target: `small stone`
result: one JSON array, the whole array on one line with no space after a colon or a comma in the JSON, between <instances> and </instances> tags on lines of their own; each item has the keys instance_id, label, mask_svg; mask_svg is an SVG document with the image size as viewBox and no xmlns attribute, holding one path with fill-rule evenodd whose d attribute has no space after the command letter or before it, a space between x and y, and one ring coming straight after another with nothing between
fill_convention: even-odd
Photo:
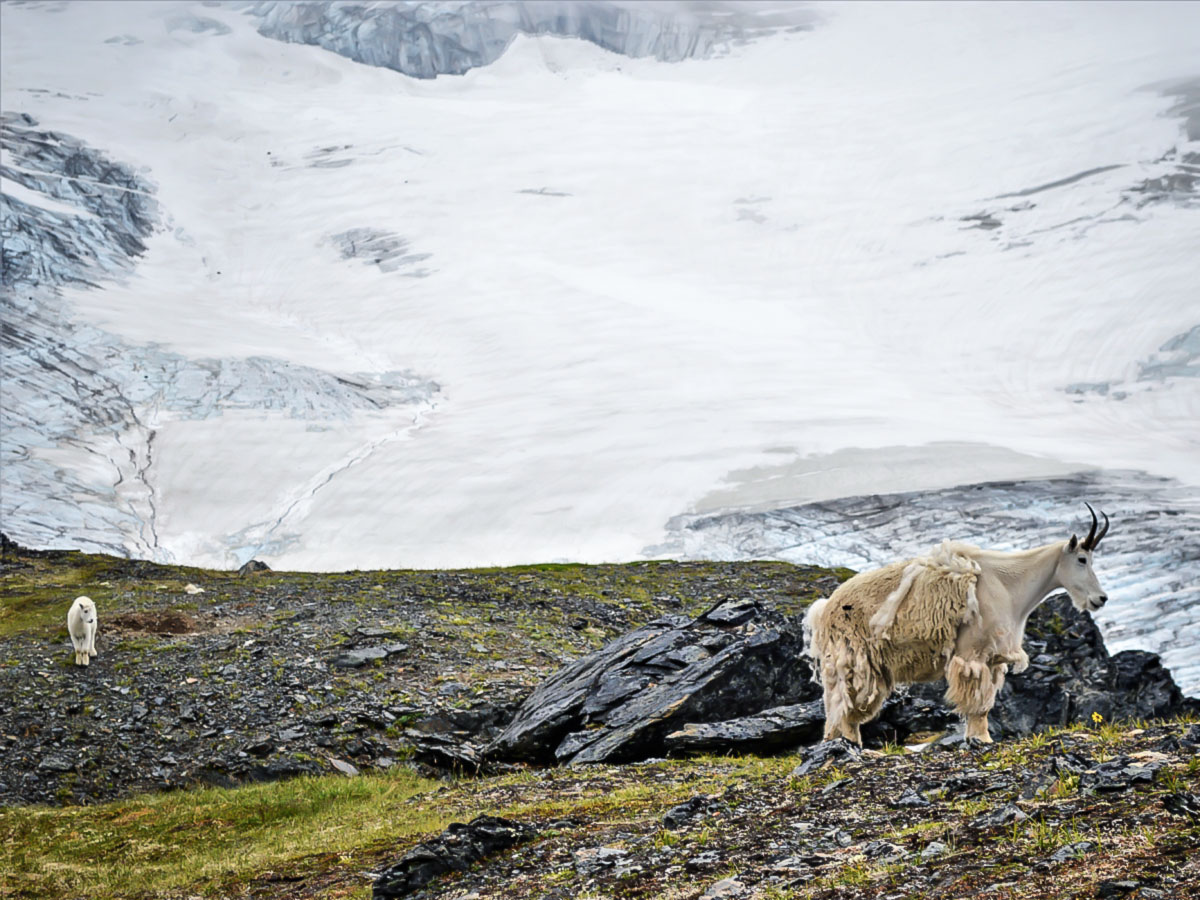
<instances>
[{"instance_id":1,"label":"small stone","mask_svg":"<svg viewBox=\"0 0 1200 900\"><path fill-rule=\"evenodd\" d=\"M620 863L627 861L628 854L625 850L613 847L598 847L594 848L584 848L573 852L572 856L576 872L585 877L591 877L601 872L614 868Z\"/></svg>"},{"instance_id":2,"label":"small stone","mask_svg":"<svg viewBox=\"0 0 1200 900\"><path fill-rule=\"evenodd\" d=\"M372 661L385 659L389 654L384 647L373 647L348 651L336 657L332 662L333 666L345 668L359 668Z\"/></svg>"},{"instance_id":3,"label":"small stone","mask_svg":"<svg viewBox=\"0 0 1200 900\"><path fill-rule=\"evenodd\" d=\"M685 868L690 872L695 872L714 867L721 862L721 856L718 851L713 850L702 852L688 859L685 864Z\"/></svg>"},{"instance_id":4,"label":"small stone","mask_svg":"<svg viewBox=\"0 0 1200 900\"><path fill-rule=\"evenodd\" d=\"M821 794L822 797L828 796L836 792L845 786L853 782L854 779L848 777L835 780L822 789Z\"/></svg>"},{"instance_id":5,"label":"small stone","mask_svg":"<svg viewBox=\"0 0 1200 900\"><path fill-rule=\"evenodd\" d=\"M42 771L58 772L63 773L72 771L75 767L70 761L60 756L48 755L39 762L37 768Z\"/></svg>"},{"instance_id":6,"label":"small stone","mask_svg":"<svg viewBox=\"0 0 1200 900\"><path fill-rule=\"evenodd\" d=\"M1200 794L1190 794L1180 793L1167 795L1163 799L1163 805L1170 813L1187 817L1196 822L1200 822Z\"/></svg>"},{"instance_id":7,"label":"small stone","mask_svg":"<svg viewBox=\"0 0 1200 900\"><path fill-rule=\"evenodd\" d=\"M1092 852L1096 849L1095 843L1090 841L1082 841L1066 845L1060 848L1051 855L1050 860L1054 862L1063 862L1081 857Z\"/></svg>"},{"instance_id":8,"label":"small stone","mask_svg":"<svg viewBox=\"0 0 1200 900\"><path fill-rule=\"evenodd\" d=\"M970 826L977 829L983 829L1018 823L1028 818L1027 814L1013 804L1008 804L1001 808L977 817L970 822Z\"/></svg>"},{"instance_id":9,"label":"small stone","mask_svg":"<svg viewBox=\"0 0 1200 900\"><path fill-rule=\"evenodd\" d=\"M745 896L749 888L735 877L729 877L716 882L709 887L699 900L734 900Z\"/></svg>"},{"instance_id":10,"label":"small stone","mask_svg":"<svg viewBox=\"0 0 1200 900\"><path fill-rule=\"evenodd\" d=\"M188 583L183 590L190 595L196 595L204 593L204 589L192 583Z\"/></svg>"},{"instance_id":11,"label":"small stone","mask_svg":"<svg viewBox=\"0 0 1200 900\"><path fill-rule=\"evenodd\" d=\"M366 627L360 627L355 629L355 633L361 636L371 638L380 638L392 636L392 631L386 628Z\"/></svg>"},{"instance_id":12,"label":"small stone","mask_svg":"<svg viewBox=\"0 0 1200 900\"><path fill-rule=\"evenodd\" d=\"M304 736L306 732L302 729L294 728L290 728L279 731L278 735L279 742L289 742L300 738Z\"/></svg>"},{"instance_id":13,"label":"small stone","mask_svg":"<svg viewBox=\"0 0 1200 900\"><path fill-rule=\"evenodd\" d=\"M932 859L945 853L948 847L942 842L932 841L921 851L920 858L924 861Z\"/></svg>"},{"instance_id":14,"label":"small stone","mask_svg":"<svg viewBox=\"0 0 1200 900\"><path fill-rule=\"evenodd\" d=\"M900 797L889 805L895 808L919 808L928 807L932 805L930 801L923 796L915 789L910 787L902 793Z\"/></svg>"},{"instance_id":15,"label":"small stone","mask_svg":"<svg viewBox=\"0 0 1200 900\"><path fill-rule=\"evenodd\" d=\"M904 856L904 850L897 845L887 841L881 840L873 840L863 845L862 849L867 858L874 860L900 858Z\"/></svg>"},{"instance_id":16,"label":"small stone","mask_svg":"<svg viewBox=\"0 0 1200 900\"><path fill-rule=\"evenodd\" d=\"M669 830L680 830L697 817L707 813L714 801L706 796L697 796L673 807L667 812L662 821L663 827Z\"/></svg>"},{"instance_id":17,"label":"small stone","mask_svg":"<svg viewBox=\"0 0 1200 900\"><path fill-rule=\"evenodd\" d=\"M823 742L805 753L802 762L792 770L791 777L801 777L821 768L834 761L855 760L860 759L861 751L857 746L843 739L840 738Z\"/></svg>"},{"instance_id":18,"label":"small stone","mask_svg":"<svg viewBox=\"0 0 1200 900\"><path fill-rule=\"evenodd\" d=\"M1132 893L1138 889L1140 883L1135 880L1105 880L1098 884L1095 896L1100 900L1123 897Z\"/></svg>"},{"instance_id":19,"label":"small stone","mask_svg":"<svg viewBox=\"0 0 1200 900\"><path fill-rule=\"evenodd\" d=\"M336 770L348 776L355 776L359 775L359 770L355 766L348 762L335 758L331 758L330 763Z\"/></svg>"},{"instance_id":20,"label":"small stone","mask_svg":"<svg viewBox=\"0 0 1200 900\"><path fill-rule=\"evenodd\" d=\"M408 896L423 888L438 876L450 872L465 872L481 859L509 848L533 836L536 832L536 828L513 821L493 816L480 816L468 823L453 823L438 837L417 845L399 861L382 872L375 881L372 893L373 900L390 900Z\"/></svg>"},{"instance_id":21,"label":"small stone","mask_svg":"<svg viewBox=\"0 0 1200 900\"><path fill-rule=\"evenodd\" d=\"M270 754L274 748L274 743L269 735L260 735L244 746L245 752L256 757L264 757Z\"/></svg>"}]
</instances>

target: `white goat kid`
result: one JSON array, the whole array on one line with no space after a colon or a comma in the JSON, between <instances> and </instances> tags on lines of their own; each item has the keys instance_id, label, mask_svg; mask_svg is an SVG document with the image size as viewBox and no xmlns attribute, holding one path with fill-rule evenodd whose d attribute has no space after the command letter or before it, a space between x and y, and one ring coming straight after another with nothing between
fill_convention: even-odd
<instances>
[{"instance_id":1,"label":"white goat kid","mask_svg":"<svg viewBox=\"0 0 1200 900\"><path fill-rule=\"evenodd\" d=\"M86 596L80 596L74 601L67 615L67 627L75 652L75 665L88 666L91 658L97 655L95 640L98 629L97 613L94 602Z\"/></svg>"},{"instance_id":2,"label":"white goat kid","mask_svg":"<svg viewBox=\"0 0 1200 900\"><path fill-rule=\"evenodd\" d=\"M1022 646L1027 619L1052 591L1064 587L1078 610L1096 611L1108 601L1092 568L1092 554L1110 527L1107 515L1098 535L1096 514L1090 506L1092 526L1083 542L1076 537L1021 552L988 551L965 543L945 541L928 555L857 575L811 607L804 622L815 678L824 685L825 740L842 737L861 745L860 725L872 720L897 684L947 679L946 699L966 721L966 736L990 743L987 718L1010 666L1018 674L1029 664Z\"/></svg>"}]
</instances>

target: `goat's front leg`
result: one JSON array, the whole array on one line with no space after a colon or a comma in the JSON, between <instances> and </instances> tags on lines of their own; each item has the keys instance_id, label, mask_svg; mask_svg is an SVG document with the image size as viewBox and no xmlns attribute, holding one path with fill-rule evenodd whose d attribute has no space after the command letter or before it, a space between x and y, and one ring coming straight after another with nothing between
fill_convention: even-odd
<instances>
[{"instance_id":1,"label":"goat's front leg","mask_svg":"<svg viewBox=\"0 0 1200 900\"><path fill-rule=\"evenodd\" d=\"M988 712L977 715L968 715L966 724L965 737L970 739L972 738L984 743L992 743L989 731L988 722Z\"/></svg>"},{"instance_id":2,"label":"goat's front leg","mask_svg":"<svg viewBox=\"0 0 1200 900\"><path fill-rule=\"evenodd\" d=\"M1006 664L989 665L981 660L968 660L956 654L947 666L946 675L948 686L946 698L966 721L965 736L985 743L990 742L987 717L1003 684L1007 668Z\"/></svg>"}]
</instances>

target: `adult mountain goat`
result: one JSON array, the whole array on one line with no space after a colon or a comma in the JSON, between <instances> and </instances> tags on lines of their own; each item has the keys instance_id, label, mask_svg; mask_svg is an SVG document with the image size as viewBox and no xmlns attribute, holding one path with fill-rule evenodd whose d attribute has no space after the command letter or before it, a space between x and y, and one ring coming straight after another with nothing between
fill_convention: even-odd
<instances>
[{"instance_id":1,"label":"adult mountain goat","mask_svg":"<svg viewBox=\"0 0 1200 900\"><path fill-rule=\"evenodd\" d=\"M1096 512L1088 505L1093 524L1083 542L1076 537L1021 552L994 551L947 540L924 556L853 576L830 596L813 604L804 620L814 675L824 685L825 740L842 737L861 745L860 725L874 719L896 684L947 679L946 699L966 721L966 736L990 743L987 718L1010 665L1017 674L1029 665L1022 644L1028 615L1055 589L1065 588L1077 610L1097 611L1107 600L1092 568L1092 554L1109 530L1108 516L1098 534Z\"/></svg>"}]
</instances>

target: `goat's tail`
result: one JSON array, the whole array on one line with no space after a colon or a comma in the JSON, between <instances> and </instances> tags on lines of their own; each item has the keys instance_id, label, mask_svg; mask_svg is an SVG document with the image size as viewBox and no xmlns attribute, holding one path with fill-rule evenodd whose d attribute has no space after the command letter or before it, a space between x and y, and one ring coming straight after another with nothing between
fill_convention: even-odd
<instances>
[{"instance_id":1,"label":"goat's tail","mask_svg":"<svg viewBox=\"0 0 1200 900\"><path fill-rule=\"evenodd\" d=\"M830 598L820 598L811 605L805 616L803 626L806 653L810 662L812 680L818 684L822 683L821 673L823 668L823 661L829 649L828 629L821 615Z\"/></svg>"}]
</instances>

